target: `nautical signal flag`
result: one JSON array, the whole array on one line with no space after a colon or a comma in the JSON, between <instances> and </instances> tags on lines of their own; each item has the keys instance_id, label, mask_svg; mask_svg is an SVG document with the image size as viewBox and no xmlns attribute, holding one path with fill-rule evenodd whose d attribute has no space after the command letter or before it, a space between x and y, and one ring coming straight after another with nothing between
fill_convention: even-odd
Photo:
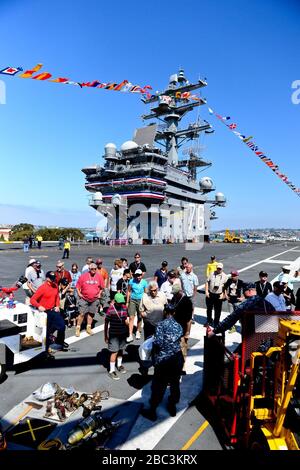
<instances>
[{"instance_id":1,"label":"nautical signal flag","mask_svg":"<svg viewBox=\"0 0 300 470\"><path fill-rule=\"evenodd\" d=\"M0 74L14 76L21 72L23 72L18 77L24 79L32 79L42 81L47 81L64 84L78 86L81 88L85 87L96 88L102 88L107 90L111 90L124 92L139 93L143 95L148 99L152 96L148 91L153 88L149 85L142 87L138 85L134 85L127 80L124 80L120 83L114 82L102 83L99 81L94 80L90 82L82 82L69 80L68 78L64 78L60 77L56 78L52 78L52 74L48 72L44 72L34 75L42 68L43 64L39 63L33 68L29 69L24 72L22 67L7 67L1 70L0 69Z\"/></svg>"},{"instance_id":2,"label":"nautical signal flag","mask_svg":"<svg viewBox=\"0 0 300 470\"><path fill-rule=\"evenodd\" d=\"M244 143L279 177L284 183L288 185L290 189L292 189L300 198L300 188L297 188L289 179L286 175L280 172L277 164L276 164L253 142L250 140L254 137L252 136L247 137L236 130L237 125L234 123L229 125L224 122L228 118L225 118L218 114L213 111L212 108L208 107L209 114L213 114Z\"/></svg>"},{"instance_id":3,"label":"nautical signal flag","mask_svg":"<svg viewBox=\"0 0 300 470\"><path fill-rule=\"evenodd\" d=\"M4 69L0 70L0 74L12 75L12 76L18 73L23 70L21 67L16 68L14 67L7 67Z\"/></svg>"}]
</instances>

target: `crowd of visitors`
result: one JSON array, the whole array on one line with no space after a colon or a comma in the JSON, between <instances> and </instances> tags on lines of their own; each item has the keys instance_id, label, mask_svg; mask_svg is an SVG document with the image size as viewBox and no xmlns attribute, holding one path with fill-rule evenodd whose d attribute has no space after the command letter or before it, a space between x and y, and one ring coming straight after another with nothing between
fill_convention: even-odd
<instances>
[{"instance_id":1,"label":"crowd of visitors","mask_svg":"<svg viewBox=\"0 0 300 470\"><path fill-rule=\"evenodd\" d=\"M170 395L168 403L168 409L171 416L176 415L176 406L180 397L180 377L185 374L185 366L191 327L194 321L194 308L199 286L198 276L194 273L193 266L186 257L182 257L179 267L170 269L168 262L164 260L150 279L140 253L136 253L133 261L129 264L126 258L116 258L112 269L104 268L102 259L87 258L81 270L77 264L73 263L69 272L66 268L63 260L57 260L56 269L45 274L39 261L31 258L25 271L26 282L23 286L26 296L25 303L47 313L47 337L46 342L49 359L53 359L53 335L56 330L56 348L67 351L68 345L65 341L65 327L75 328L75 336L80 337L83 324L88 335L93 335L93 322L96 312L104 317L104 339L110 354L109 377L117 381L127 371L122 363L123 352L127 345L137 340L153 337L153 348L152 363L154 370L150 408L143 411L144 416L152 420L156 420L156 408L162 399L168 384L170 385ZM294 282L298 281L298 272L291 274L288 266L284 266L281 273L272 285L268 280L268 274L264 271L259 272L259 279L252 283L246 283L241 280L238 271L234 269L228 274L224 273L224 265L212 256L205 270L205 294L207 318L205 325L208 329L208 336L227 331L234 331L234 326L245 310L280 311L295 309L300 310L300 288L294 295L293 288ZM148 367L141 363L139 371L143 374L148 374ZM63 258L69 258L69 247L65 245ZM221 311L229 314L220 323Z\"/></svg>"}]
</instances>

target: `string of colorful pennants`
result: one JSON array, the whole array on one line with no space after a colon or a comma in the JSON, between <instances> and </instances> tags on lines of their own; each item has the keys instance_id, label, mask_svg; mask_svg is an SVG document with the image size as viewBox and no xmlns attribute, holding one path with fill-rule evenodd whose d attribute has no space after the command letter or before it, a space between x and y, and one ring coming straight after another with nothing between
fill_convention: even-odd
<instances>
[{"instance_id":1,"label":"string of colorful pennants","mask_svg":"<svg viewBox=\"0 0 300 470\"><path fill-rule=\"evenodd\" d=\"M23 67L7 67L1 70L0 69L0 74L10 76L18 76L18 78L26 79L30 78L31 79L43 81L47 81L64 84L78 86L82 88L85 87L98 88L123 92L138 93L143 94L147 99L151 97L151 95L148 90L152 89L151 85L146 85L142 87L138 85L134 85L130 82L128 80L124 80L120 83L113 82L103 83L97 80L89 82L83 82L73 81L67 78L60 77L52 79L52 73L46 72L40 72L41 68L44 65L40 63L31 69L24 71ZM37 75L34 75L39 72Z\"/></svg>"},{"instance_id":2,"label":"string of colorful pennants","mask_svg":"<svg viewBox=\"0 0 300 470\"><path fill-rule=\"evenodd\" d=\"M284 183L288 185L290 189L294 192L300 197L300 189L295 186L285 174L280 171L278 165L273 162L252 140L253 136L246 137L246 136L236 130L238 125L234 123L228 124L225 122L231 119L230 116L222 116L216 113L209 107L208 108L209 113L215 116L246 145L250 149L281 179Z\"/></svg>"},{"instance_id":3,"label":"string of colorful pennants","mask_svg":"<svg viewBox=\"0 0 300 470\"><path fill-rule=\"evenodd\" d=\"M152 88L149 84L142 87L138 85L134 85L126 79L119 83L113 82L103 83L97 80L89 82L83 82L73 81L67 78L59 77L53 79L49 72L40 72L43 64L39 63L34 67L25 71L22 67L7 67L0 70L0 74L10 76L18 76L18 78L27 79L28 78L41 81L48 81L56 83L78 86L82 88L84 87L97 88L122 92L139 93L143 95L146 99L150 99L153 95L149 92ZM258 156L272 171L300 197L300 189L295 186L285 174L280 171L278 165L273 162L252 140L253 136L247 137L236 130L237 126L235 123L229 124L225 122L231 119L229 116L222 116L214 112L209 106L208 109L209 113L214 115ZM202 100L197 95L193 95L189 92L182 92L178 91L174 97L178 99L200 101ZM161 103L169 104L172 98L164 95L159 97ZM35 75L38 71L39 73Z\"/></svg>"}]
</instances>

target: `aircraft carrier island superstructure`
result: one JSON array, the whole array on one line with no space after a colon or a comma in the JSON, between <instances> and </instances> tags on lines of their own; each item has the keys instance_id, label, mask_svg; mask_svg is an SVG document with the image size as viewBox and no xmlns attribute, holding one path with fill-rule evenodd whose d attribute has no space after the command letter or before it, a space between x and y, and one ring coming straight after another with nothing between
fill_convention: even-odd
<instances>
[{"instance_id":1,"label":"aircraft carrier island superstructure","mask_svg":"<svg viewBox=\"0 0 300 470\"><path fill-rule=\"evenodd\" d=\"M85 188L92 193L89 204L107 218L107 224L102 237L118 240L123 239L133 243L198 242L208 238L210 229L210 220L215 218L214 206L224 206L226 201L223 193L216 193L214 199L208 199L208 193L215 190L211 177L204 176L197 181L197 171L206 169L212 164L199 156L197 146L187 148L186 156L180 159L178 153L180 147L190 141L198 141L200 134L213 132L209 122L198 119L184 128L179 127L180 120L195 108L205 103L204 99L193 94L193 91L207 85L204 79L192 84L185 78L184 71L180 70L178 74L171 75L167 89L154 95L149 94L141 100L146 104L153 104L150 113L142 116L142 120L151 120L148 126L136 129L133 140L124 142L118 151L114 144L108 143L105 147L104 166L96 165L82 169L86 176Z\"/></svg>"}]
</instances>

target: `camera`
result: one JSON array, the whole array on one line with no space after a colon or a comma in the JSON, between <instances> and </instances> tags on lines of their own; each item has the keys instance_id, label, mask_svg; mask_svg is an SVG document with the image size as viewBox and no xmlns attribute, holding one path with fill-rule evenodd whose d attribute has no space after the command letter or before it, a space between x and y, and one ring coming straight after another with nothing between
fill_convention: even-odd
<instances>
[{"instance_id":1,"label":"camera","mask_svg":"<svg viewBox=\"0 0 300 470\"><path fill-rule=\"evenodd\" d=\"M15 284L16 287L21 288L24 283L27 282L27 278L25 276L21 275Z\"/></svg>"}]
</instances>

